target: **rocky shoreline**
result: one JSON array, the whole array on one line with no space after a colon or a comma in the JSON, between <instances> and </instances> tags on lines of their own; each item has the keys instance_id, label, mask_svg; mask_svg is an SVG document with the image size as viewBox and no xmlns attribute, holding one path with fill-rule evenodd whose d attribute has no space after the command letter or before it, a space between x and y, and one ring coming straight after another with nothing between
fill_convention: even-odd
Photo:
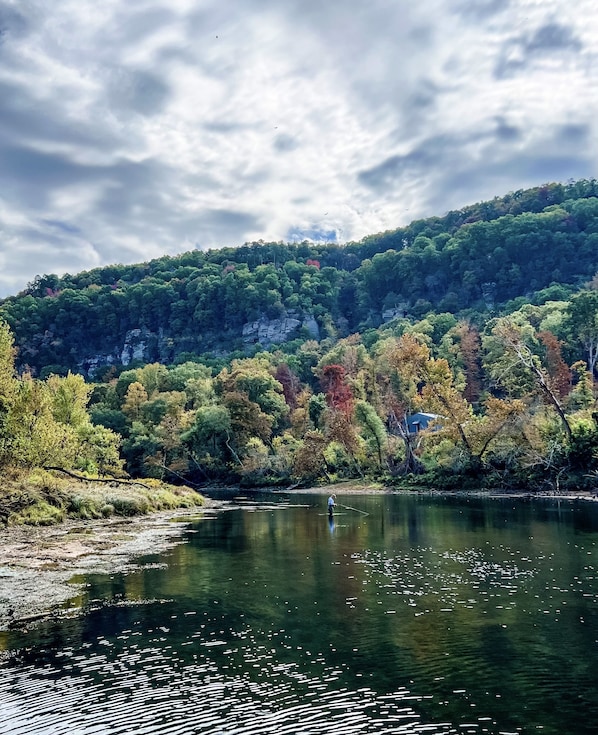
<instances>
[{"instance_id":1,"label":"rocky shoreline","mask_svg":"<svg viewBox=\"0 0 598 735\"><path fill-rule=\"evenodd\" d=\"M184 534L193 519L207 517L223 505L207 501L203 507L174 510L127 518L118 517L88 521L68 521L52 527L11 527L0 530L0 632L24 627L52 615L60 615L75 611L80 605L83 586L72 581L78 574L103 573L111 574L140 568L140 559L149 554L160 553L184 541Z\"/></svg>"}]
</instances>

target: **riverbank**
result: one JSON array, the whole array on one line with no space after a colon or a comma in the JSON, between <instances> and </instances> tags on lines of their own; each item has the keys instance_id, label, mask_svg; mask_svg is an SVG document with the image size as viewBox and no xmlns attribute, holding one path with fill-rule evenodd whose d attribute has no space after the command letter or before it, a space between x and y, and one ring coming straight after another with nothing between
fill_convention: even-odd
<instances>
[{"instance_id":1,"label":"riverbank","mask_svg":"<svg viewBox=\"0 0 598 735\"><path fill-rule=\"evenodd\" d=\"M71 520L49 527L16 526L0 530L0 631L26 627L44 618L76 612L84 602L84 586L72 580L78 575L98 573L112 574L131 571L140 568L146 555L161 553L184 541L184 534L191 521L199 517L208 517L224 504L206 500L202 507L172 510L127 518L116 517L83 521Z\"/></svg>"},{"instance_id":2,"label":"riverbank","mask_svg":"<svg viewBox=\"0 0 598 735\"><path fill-rule=\"evenodd\" d=\"M321 495L334 493L338 495L396 494L405 494L409 495L418 494L424 495L470 497L479 496L501 498L558 498L570 500L598 501L598 491L584 490L555 492L547 490L535 491L527 491L519 488L515 489L453 490L436 490L432 488L412 486L402 488L385 486L381 483L358 480L342 482L329 485L305 488L294 487L275 492L294 494L317 494Z\"/></svg>"},{"instance_id":3,"label":"riverbank","mask_svg":"<svg viewBox=\"0 0 598 735\"><path fill-rule=\"evenodd\" d=\"M161 552L181 541L186 525L183 521L217 505L190 487L173 485L154 479L134 480L75 477L74 473L62 471L8 469L3 472L0 488L0 631L19 625L25 625L59 609L71 600L74 607L80 605L81 588L69 581L78 574L99 573L115 573L136 568L140 556Z\"/></svg>"},{"instance_id":4,"label":"riverbank","mask_svg":"<svg viewBox=\"0 0 598 735\"><path fill-rule=\"evenodd\" d=\"M64 470L33 469L29 471L9 468L3 471L0 484L0 526L51 526L69 519L91 520L119 516L133 516L177 508L200 506L204 500L202 495L189 486L175 486L158 479L146 479L139 481L127 478L117 479L90 478Z\"/></svg>"}]
</instances>

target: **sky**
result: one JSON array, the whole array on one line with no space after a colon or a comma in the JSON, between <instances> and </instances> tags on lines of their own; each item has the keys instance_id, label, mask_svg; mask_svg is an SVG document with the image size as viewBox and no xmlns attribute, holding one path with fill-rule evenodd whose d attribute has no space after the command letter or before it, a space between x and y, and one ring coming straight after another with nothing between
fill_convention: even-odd
<instances>
[{"instance_id":1,"label":"sky","mask_svg":"<svg viewBox=\"0 0 598 735\"><path fill-rule=\"evenodd\" d=\"M598 175L598 6L591 0L241 0L0 0L0 297L18 293L37 275L75 273L111 263L136 263L192 250L234 246L257 240L346 242L523 188Z\"/></svg>"}]
</instances>

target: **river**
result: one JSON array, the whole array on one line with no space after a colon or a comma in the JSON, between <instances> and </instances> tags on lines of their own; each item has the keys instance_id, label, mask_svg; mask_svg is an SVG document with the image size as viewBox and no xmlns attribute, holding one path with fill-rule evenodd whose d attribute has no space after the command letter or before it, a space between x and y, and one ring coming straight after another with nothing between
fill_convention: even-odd
<instances>
[{"instance_id":1,"label":"river","mask_svg":"<svg viewBox=\"0 0 598 735\"><path fill-rule=\"evenodd\" d=\"M146 557L139 572L86 577L85 607L80 615L51 620L28 631L5 634L0 669L0 735L300 735L530 733L549 735L594 735L598 730L598 504L572 500L394 495L343 495L332 523L326 515L324 496L280 493L239 498L233 507L194 521L183 543L163 555Z\"/></svg>"}]
</instances>

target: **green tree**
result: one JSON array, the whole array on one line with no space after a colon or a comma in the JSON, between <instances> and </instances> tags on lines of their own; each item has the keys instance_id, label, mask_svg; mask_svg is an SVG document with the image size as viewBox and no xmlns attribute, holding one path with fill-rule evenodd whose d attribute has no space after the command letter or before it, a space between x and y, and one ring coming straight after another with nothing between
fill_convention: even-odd
<instances>
[{"instance_id":1,"label":"green tree","mask_svg":"<svg viewBox=\"0 0 598 735\"><path fill-rule=\"evenodd\" d=\"M598 291L587 290L581 292L572 298L568 310L568 327L573 338L577 340L583 345L590 375L594 376L598 359Z\"/></svg>"},{"instance_id":2,"label":"green tree","mask_svg":"<svg viewBox=\"0 0 598 735\"><path fill-rule=\"evenodd\" d=\"M123 473L123 461L120 456L121 435L103 426L95 426L89 423L83 423L77 430L78 445L76 461L77 467L92 474L118 476Z\"/></svg>"},{"instance_id":3,"label":"green tree","mask_svg":"<svg viewBox=\"0 0 598 735\"><path fill-rule=\"evenodd\" d=\"M14 366L15 352L12 334L6 322L0 320L0 466L10 463L11 455L11 442L9 417L14 402L17 385Z\"/></svg>"},{"instance_id":4,"label":"green tree","mask_svg":"<svg viewBox=\"0 0 598 735\"><path fill-rule=\"evenodd\" d=\"M87 412L87 406L93 386L87 384L82 376L73 374L69 371L66 377L62 377L54 375L50 376L46 382L52 398L52 411L55 420L59 422L76 428L89 422L89 416Z\"/></svg>"},{"instance_id":5,"label":"green tree","mask_svg":"<svg viewBox=\"0 0 598 735\"><path fill-rule=\"evenodd\" d=\"M357 400L355 406L354 413L356 422L361 428L362 435L367 442L374 445L379 466L382 466L384 452L388 438L384 423L377 413L372 405L362 400Z\"/></svg>"},{"instance_id":6,"label":"green tree","mask_svg":"<svg viewBox=\"0 0 598 735\"><path fill-rule=\"evenodd\" d=\"M196 412L192 425L182 434L181 438L189 453L195 465L204 476L211 470L221 471L225 468L228 458L234 456L234 451L230 445L232 430L231 414L225 406L219 405L207 405L199 408Z\"/></svg>"},{"instance_id":7,"label":"green tree","mask_svg":"<svg viewBox=\"0 0 598 735\"><path fill-rule=\"evenodd\" d=\"M25 375L18 383L18 389L9 416L7 428L10 438L10 463L15 466L31 468L51 465L67 468L74 467L77 455L78 441L75 429L67 424L60 423L54 419L52 394L45 383L34 379L29 375Z\"/></svg>"}]
</instances>

